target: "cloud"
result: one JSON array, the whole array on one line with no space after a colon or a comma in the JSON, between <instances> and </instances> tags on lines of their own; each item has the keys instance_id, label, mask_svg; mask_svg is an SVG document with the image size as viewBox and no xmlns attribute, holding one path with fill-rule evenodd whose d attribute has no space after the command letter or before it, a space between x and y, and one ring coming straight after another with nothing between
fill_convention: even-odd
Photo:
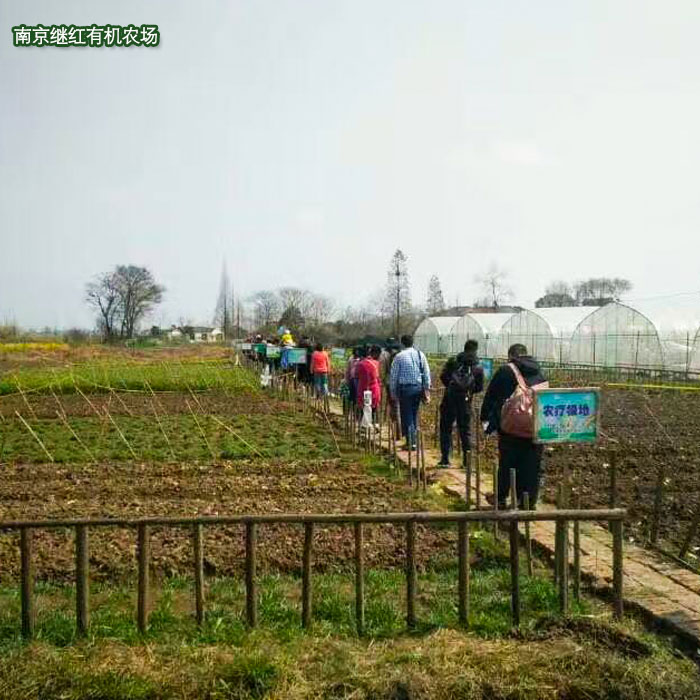
<instances>
[{"instance_id":1,"label":"cloud","mask_svg":"<svg viewBox=\"0 0 700 700\"><path fill-rule=\"evenodd\" d=\"M548 161L536 143L529 141L498 141L493 146L493 151L496 158L503 162L511 164L532 165L542 165Z\"/></svg>"}]
</instances>

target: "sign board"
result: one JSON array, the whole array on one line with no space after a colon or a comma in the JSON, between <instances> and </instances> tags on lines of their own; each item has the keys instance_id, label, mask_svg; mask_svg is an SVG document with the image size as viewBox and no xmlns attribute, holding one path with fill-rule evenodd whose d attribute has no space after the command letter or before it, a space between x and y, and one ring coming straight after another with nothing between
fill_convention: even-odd
<instances>
[{"instance_id":1,"label":"sign board","mask_svg":"<svg viewBox=\"0 0 700 700\"><path fill-rule=\"evenodd\" d=\"M493 376L494 364L493 359L487 358L480 358L479 363L483 369L484 373L484 381L489 382Z\"/></svg>"},{"instance_id":2,"label":"sign board","mask_svg":"<svg viewBox=\"0 0 700 700\"><path fill-rule=\"evenodd\" d=\"M600 392L598 388L551 388L534 391L534 443L595 443L600 435Z\"/></svg>"},{"instance_id":3,"label":"sign board","mask_svg":"<svg viewBox=\"0 0 700 700\"><path fill-rule=\"evenodd\" d=\"M253 346L253 348L256 352L260 354L265 355L267 346L266 343L258 343Z\"/></svg>"},{"instance_id":4,"label":"sign board","mask_svg":"<svg viewBox=\"0 0 700 700\"><path fill-rule=\"evenodd\" d=\"M346 354L345 348L337 348L333 347L331 351L331 358L335 360L344 361Z\"/></svg>"},{"instance_id":5,"label":"sign board","mask_svg":"<svg viewBox=\"0 0 700 700\"><path fill-rule=\"evenodd\" d=\"M287 356L287 363L290 365L302 364L306 364L307 360L307 348L289 348Z\"/></svg>"},{"instance_id":6,"label":"sign board","mask_svg":"<svg viewBox=\"0 0 700 700\"><path fill-rule=\"evenodd\" d=\"M241 350L246 351L250 351L252 348L252 344L248 342L244 342L240 344L240 346Z\"/></svg>"},{"instance_id":7,"label":"sign board","mask_svg":"<svg viewBox=\"0 0 700 700\"><path fill-rule=\"evenodd\" d=\"M266 349L266 354L267 358L271 358L272 359L280 357L281 351L280 347L275 345L267 344Z\"/></svg>"}]
</instances>

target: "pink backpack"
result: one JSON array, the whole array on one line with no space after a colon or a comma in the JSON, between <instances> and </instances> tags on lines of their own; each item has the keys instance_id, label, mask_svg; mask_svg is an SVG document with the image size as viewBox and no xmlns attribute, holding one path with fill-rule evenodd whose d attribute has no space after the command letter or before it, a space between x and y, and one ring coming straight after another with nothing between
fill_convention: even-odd
<instances>
[{"instance_id":1,"label":"pink backpack","mask_svg":"<svg viewBox=\"0 0 700 700\"><path fill-rule=\"evenodd\" d=\"M515 376L517 383L515 390L504 403L501 410L500 432L506 434L518 437L530 439L534 438L534 392L540 389L548 388L548 382L542 382L533 387L528 386L515 364L508 363Z\"/></svg>"}]
</instances>

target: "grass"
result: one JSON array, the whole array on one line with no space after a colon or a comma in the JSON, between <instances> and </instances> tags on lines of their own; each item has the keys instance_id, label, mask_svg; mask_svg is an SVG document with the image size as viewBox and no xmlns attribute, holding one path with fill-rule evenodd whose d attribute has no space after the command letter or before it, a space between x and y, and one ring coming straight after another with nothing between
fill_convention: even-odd
<instances>
[{"instance_id":1,"label":"grass","mask_svg":"<svg viewBox=\"0 0 700 700\"><path fill-rule=\"evenodd\" d=\"M106 418L102 420L96 417L69 417L69 423L82 442L98 460L127 460L133 457L119 431L124 435L139 459L159 462L212 460L212 456L199 428L204 431L217 459L237 459L257 456L294 459L299 457L316 458L337 456L335 444L327 426L299 414L262 414L248 413L233 417L221 415L216 417L236 433L231 433L214 420L211 415L194 418L189 414L160 415L160 422L174 453L174 457L160 427L152 415L133 416L115 415L113 419L119 430ZM90 455L59 419L33 419L24 417L57 462L80 463L92 461ZM47 457L35 438L18 418L13 417L0 424L0 461L46 462Z\"/></svg>"},{"instance_id":2,"label":"grass","mask_svg":"<svg viewBox=\"0 0 700 700\"><path fill-rule=\"evenodd\" d=\"M134 626L134 587L92 586L93 611L89 639L74 639L73 587L42 584L39 590L37 640L27 645L18 636L19 602L16 589L0 588L0 698L109 698L113 700L132 698L521 698L700 698L696 667L630 621L613 624L595 603L581 602L567 619L558 618L556 591L547 577L522 578L523 625L516 635L511 629L504 547L485 532L473 539L478 558L472 572L470 632L458 628L456 606L456 571L450 564L420 573L418 580L418 629L409 633L404 628L404 573L393 570L368 570L366 577L366 636L358 639L354 622L352 572L332 572L313 575L314 626L307 632L300 627L300 581L296 576L265 575L260 578L259 627L251 632L244 627L245 592L240 581L220 578L207 581L206 623L199 629L192 618L192 587L189 579L178 577L163 581L154 603L148 633L142 638Z\"/></svg>"},{"instance_id":3,"label":"grass","mask_svg":"<svg viewBox=\"0 0 700 700\"><path fill-rule=\"evenodd\" d=\"M148 392L149 386L155 391L179 391L217 389L228 391L259 391L255 376L252 372L231 365L230 361L218 359L205 360L187 359L183 361L138 361L128 362L123 358L118 361L105 360L93 361L58 367L25 367L4 373L0 378L0 396L19 393L18 391L47 393L52 390L59 394L75 393L78 387L83 392L105 392L111 390Z\"/></svg>"}]
</instances>

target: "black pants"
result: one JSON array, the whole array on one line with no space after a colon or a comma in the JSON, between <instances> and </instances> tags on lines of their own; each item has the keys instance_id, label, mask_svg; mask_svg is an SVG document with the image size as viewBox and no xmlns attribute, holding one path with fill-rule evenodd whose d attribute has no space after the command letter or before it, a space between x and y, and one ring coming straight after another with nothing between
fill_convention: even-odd
<instances>
[{"instance_id":1,"label":"black pants","mask_svg":"<svg viewBox=\"0 0 700 700\"><path fill-rule=\"evenodd\" d=\"M453 425L456 421L462 447L463 455L471 449L470 440L470 404L466 399L465 395L455 394L446 391L440 406L440 441L442 462L448 462L450 452Z\"/></svg>"},{"instance_id":2,"label":"black pants","mask_svg":"<svg viewBox=\"0 0 700 700\"><path fill-rule=\"evenodd\" d=\"M510 469L516 469L516 490L518 501L518 506L522 508L522 499L523 493L528 492L530 508L534 509L537 501L540 482L540 468L543 449L542 445L534 444L531 440L507 435L499 435L499 454L498 495L499 507L505 507L510 505Z\"/></svg>"}]
</instances>

